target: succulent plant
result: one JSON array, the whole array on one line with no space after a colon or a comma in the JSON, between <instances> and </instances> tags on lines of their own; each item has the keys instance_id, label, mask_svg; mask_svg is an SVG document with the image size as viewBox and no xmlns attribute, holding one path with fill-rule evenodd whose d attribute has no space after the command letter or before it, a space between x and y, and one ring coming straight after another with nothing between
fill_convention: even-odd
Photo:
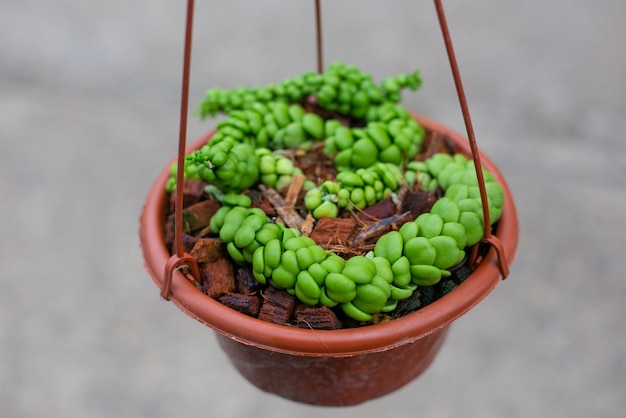
<instances>
[{"instance_id":1,"label":"succulent plant","mask_svg":"<svg viewBox=\"0 0 626 418\"><path fill-rule=\"evenodd\" d=\"M323 75L309 72L276 85L255 88L209 89L198 110L201 118L224 112L228 117L219 123L210 142L185 158L185 177L207 181L221 192L221 207L211 220L210 230L225 243L229 255L235 263L250 264L256 281L287 291L308 305L339 306L346 315L358 321L370 321L375 314L394 310L399 300L408 299L419 286L432 286L450 274L449 270L465 258L465 249L482 240L484 230L482 206L473 162L462 155L436 154L423 161L416 160L425 131L399 103L402 89L416 89L422 84L418 71L385 79L380 85L374 84L369 74L337 61ZM277 189L287 188L294 174L303 173L283 151L287 149L308 151L318 143L324 155L333 161L337 173L335 178L318 182L314 179L307 179L304 207L315 219L338 216L345 211L361 210L393 195L403 186L419 184L424 190L442 189L444 195L429 210L379 238L372 251L346 259L323 248L300 231L273 220L262 210L251 206L251 200L240 192L260 184ZM484 171L491 222L496 222L501 214L504 197L502 189L491 174ZM172 192L176 183L173 174L165 187ZM322 112L308 111L312 104Z\"/></svg>"}]
</instances>

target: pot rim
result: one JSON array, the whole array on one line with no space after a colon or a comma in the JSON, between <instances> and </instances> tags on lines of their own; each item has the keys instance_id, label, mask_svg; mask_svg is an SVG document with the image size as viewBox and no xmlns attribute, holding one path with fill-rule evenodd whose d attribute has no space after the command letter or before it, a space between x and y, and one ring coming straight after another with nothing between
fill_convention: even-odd
<instances>
[{"instance_id":1,"label":"pot rim","mask_svg":"<svg viewBox=\"0 0 626 418\"><path fill-rule=\"evenodd\" d=\"M451 292L427 306L407 315L384 323L349 329L333 330L311 330L269 323L246 315L229 308L203 293L179 271L174 272L170 299L181 311L219 333L244 344L268 350L294 355L343 357L383 351L412 342L442 329L467 312L489 294L501 280L496 252L492 247L471 275ZM146 268L155 284L161 288L165 266L170 256L165 245L162 227L168 200L165 186L169 173L169 164L159 175L149 192L140 220L140 240ZM493 174L504 190L505 198L502 214L494 233L502 242L507 266L512 263L517 249L519 232L517 215L512 195L501 173L490 159L480 152L481 164ZM458 152L471 156L469 142L461 135L450 128L421 115L411 114L425 129L439 131L453 140ZM194 142L189 149L196 149L208 141L209 133Z\"/></svg>"}]
</instances>

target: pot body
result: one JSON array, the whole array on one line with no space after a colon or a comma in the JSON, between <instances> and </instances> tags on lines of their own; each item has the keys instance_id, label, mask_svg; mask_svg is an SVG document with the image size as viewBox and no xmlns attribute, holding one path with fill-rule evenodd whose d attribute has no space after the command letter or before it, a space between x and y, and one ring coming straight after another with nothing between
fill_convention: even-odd
<instances>
[{"instance_id":1,"label":"pot body","mask_svg":"<svg viewBox=\"0 0 626 418\"><path fill-rule=\"evenodd\" d=\"M198 290L192 282L179 271L174 272L170 297L172 302L186 314L218 332L218 341L234 365L248 380L261 389L298 402L320 405L353 405L390 393L419 376L432 362L444 341L449 325L482 300L501 280L496 252L492 248L470 276L450 293L416 312L384 323L357 328L327 331L303 329L268 323L242 314L223 305ZM168 201L165 185L169 174L169 166L164 168L150 191L141 217L140 236L146 268L157 287L161 288L164 280L164 268L170 257L165 244L163 229ZM518 244L518 220L512 196L506 182L497 168L485 155L481 154L482 165L493 174L504 190L505 198L502 214L494 233L502 243L508 266L512 263ZM466 139L458 133L423 116L413 116L428 131L435 131L454 145L457 151L470 156L470 148ZM193 143L189 151L200 148L210 138L210 134Z\"/></svg>"},{"instance_id":2,"label":"pot body","mask_svg":"<svg viewBox=\"0 0 626 418\"><path fill-rule=\"evenodd\" d=\"M298 402L317 405L334 406L346 406L358 404L390 393L410 382L422 373L432 363L444 341L449 328L444 328L416 341L383 351L344 357L320 356L301 356L290 354L279 353L240 343L228 337L218 334L218 342L238 371L249 381L264 391Z\"/></svg>"}]
</instances>

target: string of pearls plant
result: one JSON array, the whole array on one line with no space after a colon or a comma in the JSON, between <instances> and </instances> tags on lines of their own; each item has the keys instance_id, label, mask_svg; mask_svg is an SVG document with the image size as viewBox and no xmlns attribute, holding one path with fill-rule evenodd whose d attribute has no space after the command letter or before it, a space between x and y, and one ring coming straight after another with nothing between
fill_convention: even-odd
<instances>
[{"instance_id":1,"label":"string of pearls plant","mask_svg":"<svg viewBox=\"0 0 626 418\"><path fill-rule=\"evenodd\" d=\"M419 286L432 286L451 274L449 269L464 260L466 248L479 242L483 235L482 207L473 162L462 155L437 154L424 161L414 161L424 137L424 130L399 103L403 89L417 90L422 83L418 72L386 78L380 85L374 84L370 75L350 66L335 61L323 75L310 72L275 85L253 88L209 89L199 109L201 119L224 112L228 117L219 123L210 142L186 158L185 178L203 179L221 191L222 206L211 219L210 230L222 240L235 264L250 263L256 281L287 291L308 305L339 306L348 316L358 321L370 321L376 313L393 311L399 301L410 297ZM424 190L442 189L445 195L426 213L379 238L373 251L346 259L324 249L298 230L271 220L262 209L251 207L251 200L241 192L260 183L270 188L281 189L288 187L294 174L303 172L281 150L290 149L310 150L316 141L323 141L323 153L334 162L337 177L317 184L311 178L305 182L304 206L315 218L339 216L344 211L363 209L391 196L402 186L419 183ZM501 187L486 170L485 177L491 221L495 222L500 218L504 197ZM334 115L338 114L358 123L348 127L338 119L307 112L300 103L307 97L314 97L317 105ZM175 190L175 164L166 187L170 191Z\"/></svg>"}]
</instances>

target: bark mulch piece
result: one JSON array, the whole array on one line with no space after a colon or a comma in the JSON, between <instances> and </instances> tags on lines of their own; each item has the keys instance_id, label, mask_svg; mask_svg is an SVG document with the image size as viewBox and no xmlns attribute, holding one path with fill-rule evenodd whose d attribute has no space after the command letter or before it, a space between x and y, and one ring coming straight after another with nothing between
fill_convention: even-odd
<instances>
[{"instance_id":1,"label":"bark mulch piece","mask_svg":"<svg viewBox=\"0 0 626 418\"><path fill-rule=\"evenodd\" d=\"M215 262L203 264L200 265L200 273L202 277L202 290L209 296L215 298L218 296L229 293L234 292L236 287L235 280L234 269L230 260L226 258L222 258Z\"/></svg>"},{"instance_id":2,"label":"bark mulch piece","mask_svg":"<svg viewBox=\"0 0 626 418\"><path fill-rule=\"evenodd\" d=\"M277 324L285 324L289 322L295 309L296 303L296 298L285 291L276 289L272 287L267 287L262 293L263 303L259 312L258 319Z\"/></svg>"},{"instance_id":3,"label":"bark mulch piece","mask_svg":"<svg viewBox=\"0 0 626 418\"><path fill-rule=\"evenodd\" d=\"M429 192L421 190L408 193L405 199L402 203L402 212L410 212L414 219L415 218L423 213L429 212L434 204L440 197L438 193L434 192Z\"/></svg>"},{"instance_id":4,"label":"bark mulch piece","mask_svg":"<svg viewBox=\"0 0 626 418\"><path fill-rule=\"evenodd\" d=\"M213 263L224 257L225 253L224 248L224 244L219 238L199 238L191 250L190 255L195 258L198 263Z\"/></svg>"},{"instance_id":5,"label":"bark mulch piece","mask_svg":"<svg viewBox=\"0 0 626 418\"><path fill-rule=\"evenodd\" d=\"M195 204L183 210L182 216L183 220L183 232L189 233L195 231L205 228L209 226L210 220L221 206L217 200L213 199L209 199Z\"/></svg>"},{"instance_id":6,"label":"bark mulch piece","mask_svg":"<svg viewBox=\"0 0 626 418\"><path fill-rule=\"evenodd\" d=\"M252 273L252 268L249 266L243 266L238 268L236 273L235 278L237 293L245 295L257 294L263 287L254 277Z\"/></svg>"},{"instance_id":7,"label":"bark mulch piece","mask_svg":"<svg viewBox=\"0 0 626 418\"><path fill-rule=\"evenodd\" d=\"M296 325L300 328L314 329L333 330L342 328L342 323L333 311L325 306L319 307L312 307L305 305L300 305L295 312Z\"/></svg>"},{"instance_id":8,"label":"bark mulch piece","mask_svg":"<svg viewBox=\"0 0 626 418\"><path fill-rule=\"evenodd\" d=\"M250 316L255 317L258 315L261 307L261 301L259 297L254 295L247 295L235 293L228 293L217 298L219 302L233 309Z\"/></svg>"},{"instance_id":9,"label":"bark mulch piece","mask_svg":"<svg viewBox=\"0 0 626 418\"><path fill-rule=\"evenodd\" d=\"M378 202L373 205L368 207L363 210L356 213L356 219L366 222L370 222L375 221L389 217L396 213L396 208L390 198L388 198Z\"/></svg>"},{"instance_id":10,"label":"bark mulch piece","mask_svg":"<svg viewBox=\"0 0 626 418\"><path fill-rule=\"evenodd\" d=\"M330 249L338 245L348 245L355 230L360 227L359 223L353 218L330 218L322 217L317 222L310 235L310 238L314 240L317 244L326 249Z\"/></svg>"}]
</instances>

